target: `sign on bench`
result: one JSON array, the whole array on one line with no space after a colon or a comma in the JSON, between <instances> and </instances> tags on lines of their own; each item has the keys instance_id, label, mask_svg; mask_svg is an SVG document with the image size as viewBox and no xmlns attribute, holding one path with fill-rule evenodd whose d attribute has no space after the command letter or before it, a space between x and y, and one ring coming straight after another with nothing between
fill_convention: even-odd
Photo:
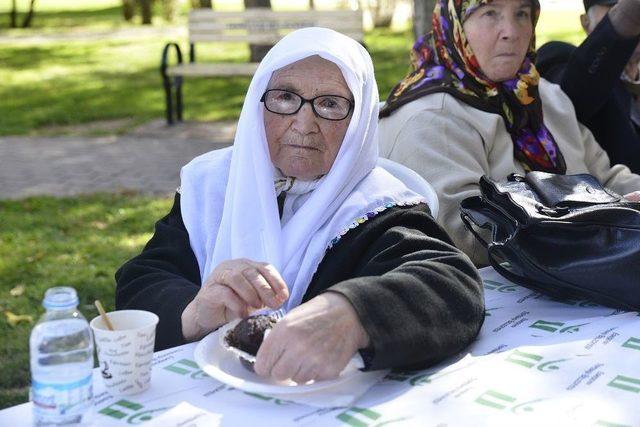
<instances>
[{"instance_id":1,"label":"sign on bench","mask_svg":"<svg viewBox=\"0 0 640 427\"><path fill-rule=\"evenodd\" d=\"M208 9L192 10L189 15L189 62L183 62L182 52L176 43L168 43L162 51L161 70L166 98L166 115L168 124L172 124L175 118L182 122L182 87L183 79L189 77L209 77L247 75L253 75L259 63L246 62L242 63L232 62L210 63L200 63L196 61L195 45L202 43L244 42L250 44L272 45L276 43L287 33L296 29L314 26L331 28L363 43L363 20L362 11L344 10L320 11L276 11L266 8L255 8L237 12L219 12ZM177 65L168 66L169 50L173 47L176 52Z\"/></svg>"}]
</instances>

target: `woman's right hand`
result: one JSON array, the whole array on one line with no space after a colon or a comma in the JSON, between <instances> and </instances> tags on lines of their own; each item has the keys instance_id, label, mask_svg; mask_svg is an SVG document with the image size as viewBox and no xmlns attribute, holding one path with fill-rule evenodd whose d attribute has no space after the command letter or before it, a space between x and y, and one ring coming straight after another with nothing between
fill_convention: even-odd
<instances>
[{"instance_id":1,"label":"woman's right hand","mask_svg":"<svg viewBox=\"0 0 640 427\"><path fill-rule=\"evenodd\" d=\"M195 298L187 306L181 315L183 336L188 341L193 341L199 339L220 326L234 319L248 316L251 312L266 306L273 309L279 308L289 297L289 291L279 272L271 265L246 259L235 259L222 262L214 270L204 283Z\"/></svg>"}]
</instances>

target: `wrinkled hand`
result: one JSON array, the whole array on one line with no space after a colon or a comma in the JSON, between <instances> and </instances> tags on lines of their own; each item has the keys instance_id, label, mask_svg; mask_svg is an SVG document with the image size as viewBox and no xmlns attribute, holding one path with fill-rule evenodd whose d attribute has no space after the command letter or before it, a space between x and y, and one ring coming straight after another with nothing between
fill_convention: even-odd
<instances>
[{"instance_id":1,"label":"wrinkled hand","mask_svg":"<svg viewBox=\"0 0 640 427\"><path fill-rule=\"evenodd\" d=\"M369 337L361 324L353 307L345 297L337 293L327 292L293 309L273 327L263 342L257 354L254 368L256 373L264 377L272 377L278 380L291 379L300 384L310 381L336 378L345 367L358 349L365 348L369 345Z\"/></svg>"},{"instance_id":2,"label":"wrinkled hand","mask_svg":"<svg viewBox=\"0 0 640 427\"><path fill-rule=\"evenodd\" d=\"M624 195L625 200L640 202L640 191L634 191L636 192L627 193L629 194Z\"/></svg>"},{"instance_id":3,"label":"wrinkled hand","mask_svg":"<svg viewBox=\"0 0 640 427\"><path fill-rule=\"evenodd\" d=\"M222 325L234 319L248 316L251 312L266 306L275 309L281 306L289 297L288 289L281 276L275 268L267 263L257 262L246 259L235 259L220 263L201 287L194 300L189 303L182 314L182 330L184 338L189 341L197 340Z\"/></svg>"}]
</instances>

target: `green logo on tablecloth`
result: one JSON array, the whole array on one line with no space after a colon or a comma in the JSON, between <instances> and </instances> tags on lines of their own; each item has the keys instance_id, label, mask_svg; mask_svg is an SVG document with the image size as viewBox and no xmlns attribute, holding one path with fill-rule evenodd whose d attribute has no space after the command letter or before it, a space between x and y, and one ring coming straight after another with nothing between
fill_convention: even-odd
<instances>
[{"instance_id":1,"label":"green logo on tablecloth","mask_svg":"<svg viewBox=\"0 0 640 427\"><path fill-rule=\"evenodd\" d=\"M189 375L193 379L199 379L208 378L208 375L202 371L199 367L196 362L186 359L182 359L172 364L162 368L180 375Z\"/></svg>"},{"instance_id":2,"label":"green logo on tablecloth","mask_svg":"<svg viewBox=\"0 0 640 427\"><path fill-rule=\"evenodd\" d=\"M552 322L543 320L539 320L528 327L543 330L554 333L559 331L561 333L571 333L578 332L580 327L588 324L588 323L573 325L565 326L565 323L559 322Z\"/></svg>"},{"instance_id":3,"label":"green logo on tablecloth","mask_svg":"<svg viewBox=\"0 0 640 427\"><path fill-rule=\"evenodd\" d=\"M156 413L158 414L164 412L169 408L166 407L147 410L138 413L144 406L138 403L122 399L104 408L98 412L103 415L121 420L127 417L127 423L132 424L137 424L151 420Z\"/></svg>"},{"instance_id":4,"label":"green logo on tablecloth","mask_svg":"<svg viewBox=\"0 0 640 427\"><path fill-rule=\"evenodd\" d=\"M546 372L554 371L559 369L559 365L558 367L557 364L571 359L566 358L568 359L560 359L547 362L540 364L537 368L539 371Z\"/></svg>"},{"instance_id":5,"label":"green logo on tablecloth","mask_svg":"<svg viewBox=\"0 0 640 427\"><path fill-rule=\"evenodd\" d=\"M535 328L551 332L555 332L559 330L563 325L564 327L564 323L560 322L550 322L542 320L537 321L528 327L533 328Z\"/></svg>"},{"instance_id":6,"label":"green logo on tablecloth","mask_svg":"<svg viewBox=\"0 0 640 427\"><path fill-rule=\"evenodd\" d=\"M494 281L490 280L483 280L485 290L497 291L502 293L506 293L513 292L517 290L519 286L514 284L507 284Z\"/></svg>"},{"instance_id":7,"label":"green logo on tablecloth","mask_svg":"<svg viewBox=\"0 0 640 427\"><path fill-rule=\"evenodd\" d=\"M394 370L385 376L385 380L401 382L408 381L411 386L420 386L428 384L435 380L448 375L457 371L458 370L444 372L426 373L423 371L408 371Z\"/></svg>"},{"instance_id":8,"label":"green logo on tablecloth","mask_svg":"<svg viewBox=\"0 0 640 427\"><path fill-rule=\"evenodd\" d=\"M631 337L621 346L629 348L636 350L640 350L640 340L639 338Z\"/></svg>"},{"instance_id":9,"label":"green logo on tablecloth","mask_svg":"<svg viewBox=\"0 0 640 427\"><path fill-rule=\"evenodd\" d=\"M502 410L517 400L516 398L493 390L488 390L477 398L474 401L482 405Z\"/></svg>"},{"instance_id":10,"label":"green logo on tablecloth","mask_svg":"<svg viewBox=\"0 0 640 427\"><path fill-rule=\"evenodd\" d=\"M273 401L274 404L279 405L287 405L295 402L286 400L278 399L273 398L273 397L251 392L244 392L244 394L248 395L255 398L266 401Z\"/></svg>"},{"instance_id":11,"label":"green logo on tablecloth","mask_svg":"<svg viewBox=\"0 0 640 427\"><path fill-rule=\"evenodd\" d=\"M557 370L560 368L556 364L571 359L561 359L540 363L544 359L542 356L530 353L523 352L515 349L505 360L511 363L529 368L537 367L538 371L547 372Z\"/></svg>"},{"instance_id":12,"label":"green logo on tablecloth","mask_svg":"<svg viewBox=\"0 0 640 427\"><path fill-rule=\"evenodd\" d=\"M600 305L593 302L589 300L583 299L577 299L549 297L550 300L568 305L583 307L600 307Z\"/></svg>"},{"instance_id":13,"label":"green logo on tablecloth","mask_svg":"<svg viewBox=\"0 0 640 427\"><path fill-rule=\"evenodd\" d=\"M337 419L352 427L380 427L396 423L408 419L408 417L403 417L385 421L380 419L383 415L372 410L364 408L352 407L336 416Z\"/></svg>"},{"instance_id":14,"label":"green logo on tablecloth","mask_svg":"<svg viewBox=\"0 0 640 427\"><path fill-rule=\"evenodd\" d=\"M487 391L475 399L475 402L485 406L499 410L503 410L509 408L511 412L516 414L534 412L534 404L546 400L544 399L537 399L514 405L518 398L493 390L487 390Z\"/></svg>"},{"instance_id":15,"label":"green logo on tablecloth","mask_svg":"<svg viewBox=\"0 0 640 427\"><path fill-rule=\"evenodd\" d=\"M121 419L133 413L138 410L143 408L143 405L125 400L120 400L99 411L99 413L114 418Z\"/></svg>"},{"instance_id":16,"label":"green logo on tablecloth","mask_svg":"<svg viewBox=\"0 0 640 427\"><path fill-rule=\"evenodd\" d=\"M492 315L491 311L498 310L504 307L494 307L496 308L485 309L485 317L487 317L492 316Z\"/></svg>"},{"instance_id":17,"label":"green logo on tablecloth","mask_svg":"<svg viewBox=\"0 0 640 427\"><path fill-rule=\"evenodd\" d=\"M640 393L640 379L619 375L612 380L607 384L608 386L635 393Z\"/></svg>"},{"instance_id":18,"label":"green logo on tablecloth","mask_svg":"<svg viewBox=\"0 0 640 427\"><path fill-rule=\"evenodd\" d=\"M522 352L518 350L514 350L505 360L509 362L529 368L533 367L544 358L538 355Z\"/></svg>"}]
</instances>

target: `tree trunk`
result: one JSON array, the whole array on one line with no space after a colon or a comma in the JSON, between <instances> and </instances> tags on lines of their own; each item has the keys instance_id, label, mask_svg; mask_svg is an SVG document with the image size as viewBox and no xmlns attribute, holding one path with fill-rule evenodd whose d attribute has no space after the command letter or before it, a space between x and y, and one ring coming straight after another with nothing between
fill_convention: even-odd
<instances>
[{"instance_id":1,"label":"tree trunk","mask_svg":"<svg viewBox=\"0 0 640 427\"><path fill-rule=\"evenodd\" d=\"M10 25L9 23L10 28L17 28L17 6L16 1L18 0L12 0L12 8L10 12Z\"/></svg>"},{"instance_id":2,"label":"tree trunk","mask_svg":"<svg viewBox=\"0 0 640 427\"><path fill-rule=\"evenodd\" d=\"M163 18L168 22L173 22L175 19L178 7L177 0L163 0Z\"/></svg>"},{"instance_id":3,"label":"tree trunk","mask_svg":"<svg viewBox=\"0 0 640 427\"><path fill-rule=\"evenodd\" d=\"M135 0L122 0L123 14L124 19L128 22L132 20L135 14Z\"/></svg>"},{"instance_id":4,"label":"tree trunk","mask_svg":"<svg viewBox=\"0 0 640 427\"><path fill-rule=\"evenodd\" d=\"M374 27L379 28L386 28L390 27L393 17L394 11L396 7L396 0L377 0L376 5L374 19Z\"/></svg>"},{"instance_id":5,"label":"tree trunk","mask_svg":"<svg viewBox=\"0 0 640 427\"><path fill-rule=\"evenodd\" d=\"M315 1L313 0L309 0L309 9L311 10L315 10Z\"/></svg>"},{"instance_id":6,"label":"tree trunk","mask_svg":"<svg viewBox=\"0 0 640 427\"><path fill-rule=\"evenodd\" d=\"M211 9L213 7L212 2L212 0L199 0L199 7L202 8L207 8Z\"/></svg>"},{"instance_id":7,"label":"tree trunk","mask_svg":"<svg viewBox=\"0 0 640 427\"><path fill-rule=\"evenodd\" d=\"M244 0L244 4L245 8L249 8L264 7L271 8L271 1L269 0Z\"/></svg>"},{"instance_id":8,"label":"tree trunk","mask_svg":"<svg viewBox=\"0 0 640 427\"><path fill-rule=\"evenodd\" d=\"M257 62L261 61L273 45L266 45L250 44L250 62ZM244 0L245 9L258 7L262 7L271 8L271 0Z\"/></svg>"},{"instance_id":9,"label":"tree trunk","mask_svg":"<svg viewBox=\"0 0 640 427\"><path fill-rule=\"evenodd\" d=\"M414 13L413 22L414 36L416 39L432 30L432 16L436 1L437 0L414 0Z\"/></svg>"},{"instance_id":10,"label":"tree trunk","mask_svg":"<svg viewBox=\"0 0 640 427\"><path fill-rule=\"evenodd\" d=\"M142 24L145 25L150 25L152 22L152 5L153 1L151 0L140 0L141 13L142 19Z\"/></svg>"},{"instance_id":11,"label":"tree trunk","mask_svg":"<svg viewBox=\"0 0 640 427\"><path fill-rule=\"evenodd\" d=\"M31 0L30 3L28 12L23 21L22 28L29 28L31 25L33 18L35 10L35 4L36 0Z\"/></svg>"}]
</instances>

